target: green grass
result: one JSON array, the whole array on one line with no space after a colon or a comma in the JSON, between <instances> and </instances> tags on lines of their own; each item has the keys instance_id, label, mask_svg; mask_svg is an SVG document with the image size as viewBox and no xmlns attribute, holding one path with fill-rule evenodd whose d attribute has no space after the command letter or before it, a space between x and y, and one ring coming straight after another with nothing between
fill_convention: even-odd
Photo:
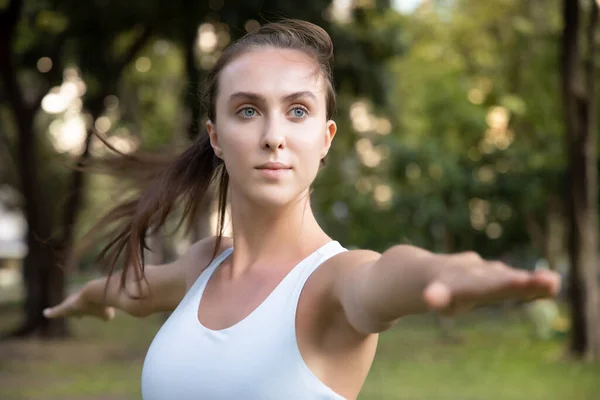
<instances>
[{"instance_id":1,"label":"green grass","mask_svg":"<svg viewBox=\"0 0 600 400\"><path fill-rule=\"evenodd\" d=\"M381 399L478 400L482 399L505 400L541 399L548 400L565 400L569 399L588 400L600 398L600 366L583 364L567 360L564 356L565 343L557 341L538 341L532 338L526 324L515 314L501 318L481 312L477 315L466 316L460 320L456 330L461 339L459 344L451 344L441 341L432 321L420 317L407 319L391 333L382 335L376 360L363 390L361 399Z\"/></svg>"},{"instance_id":2,"label":"green grass","mask_svg":"<svg viewBox=\"0 0 600 400\"><path fill-rule=\"evenodd\" d=\"M359 399L364 400L486 400L594 400L600 398L600 366L575 362L564 357L565 343L560 341L538 341L533 339L529 328L520 313L513 311L505 313L481 311L459 317L455 329L459 342L441 341L432 316L408 317L392 330L382 335L373 367ZM109 323L88 319L74 320L72 324L75 337L69 340L49 343L38 341L15 341L0 343L0 400L52 400L56 399L109 400L139 399L140 374L145 353L160 324L160 317L138 320L119 314L114 322ZM17 323L17 312L6 308L0 316L0 331Z\"/></svg>"}]
</instances>

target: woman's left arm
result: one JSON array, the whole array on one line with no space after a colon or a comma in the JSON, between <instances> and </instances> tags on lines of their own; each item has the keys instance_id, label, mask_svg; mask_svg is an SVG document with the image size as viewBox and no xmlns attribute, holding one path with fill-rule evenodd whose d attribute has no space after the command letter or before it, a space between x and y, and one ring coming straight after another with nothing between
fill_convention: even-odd
<instances>
[{"instance_id":1,"label":"woman's left arm","mask_svg":"<svg viewBox=\"0 0 600 400\"><path fill-rule=\"evenodd\" d=\"M338 259L339 268L334 278L333 293L343 310L350 325L359 332L366 333L380 332L389 328L401 317L433 310L449 315L481 305L507 300L529 301L534 299L555 296L561 287L559 274L545 270L529 272L512 268L500 262L484 260L474 252L451 254L435 254L417 247L406 245L397 245L381 254L361 250L351 251Z\"/></svg>"}]
</instances>

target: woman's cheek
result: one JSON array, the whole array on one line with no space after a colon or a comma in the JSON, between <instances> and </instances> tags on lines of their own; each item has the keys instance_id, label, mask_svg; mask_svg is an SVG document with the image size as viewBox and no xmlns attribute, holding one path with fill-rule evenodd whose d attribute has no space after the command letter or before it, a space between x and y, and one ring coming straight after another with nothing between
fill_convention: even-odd
<instances>
[{"instance_id":1,"label":"woman's cheek","mask_svg":"<svg viewBox=\"0 0 600 400\"><path fill-rule=\"evenodd\" d=\"M228 149L230 149L230 153L236 157L239 161L239 157L242 156L248 157L249 154L251 154L253 144L248 141L244 139L243 135L239 135L235 137L237 138L230 141L227 144Z\"/></svg>"}]
</instances>

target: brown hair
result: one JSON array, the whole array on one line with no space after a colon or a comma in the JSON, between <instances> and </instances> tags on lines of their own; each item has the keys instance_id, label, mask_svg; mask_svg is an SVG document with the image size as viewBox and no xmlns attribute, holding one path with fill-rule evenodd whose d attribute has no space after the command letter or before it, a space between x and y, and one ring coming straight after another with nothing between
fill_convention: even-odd
<instances>
[{"instance_id":1,"label":"brown hair","mask_svg":"<svg viewBox=\"0 0 600 400\"><path fill-rule=\"evenodd\" d=\"M217 238L212 258L216 256L222 240L229 178L222 160L215 155L210 143L208 134L204 132L181 154L174 159L168 160L157 158L150 159L132 155L122 155L121 166L125 165L139 173L135 178L145 186L137 198L122 203L110 211L90 232L95 232L116 222L118 227L107 233L112 238L101 253L112 275L118 260L124 261L120 287L124 289L128 272L132 267L138 281L144 278L144 249L147 249L146 236L149 231L158 231L165 223L167 218L176 207L182 206L182 221L192 222L197 218L199 205L213 183L217 183L218 201L218 215ZM219 89L219 77L222 70L237 57L256 48L269 47L300 50L315 59L326 83L326 115L329 120L335 111L336 102L332 77L333 46L329 36L325 30L311 23L298 20L285 20L267 24L244 36L226 48L207 76L203 99L210 120L216 123L216 99Z\"/></svg>"}]
</instances>

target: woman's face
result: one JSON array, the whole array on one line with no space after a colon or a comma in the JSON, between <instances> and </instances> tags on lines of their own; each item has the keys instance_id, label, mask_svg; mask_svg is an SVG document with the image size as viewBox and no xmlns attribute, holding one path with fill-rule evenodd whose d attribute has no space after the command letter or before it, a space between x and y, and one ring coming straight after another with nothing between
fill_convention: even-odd
<instances>
[{"instance_id":1,"label":"woman's face","mask_svg":"<svg viewBox=\"0 0 600 400\"><path fill-rule=\"evenodd\" d=\"M335 122L326 119L326 83L316 62L303 52L297 50L270 48L257 48L237 57L221 71L216 102L216 122L208 121L207 127L215 153L224 160L229 175L233 197L242 196L248 200L266 206L283 206L305 195L318 172L321 159L326 155L336 131Z\"/></svg>"}]
</instances>

